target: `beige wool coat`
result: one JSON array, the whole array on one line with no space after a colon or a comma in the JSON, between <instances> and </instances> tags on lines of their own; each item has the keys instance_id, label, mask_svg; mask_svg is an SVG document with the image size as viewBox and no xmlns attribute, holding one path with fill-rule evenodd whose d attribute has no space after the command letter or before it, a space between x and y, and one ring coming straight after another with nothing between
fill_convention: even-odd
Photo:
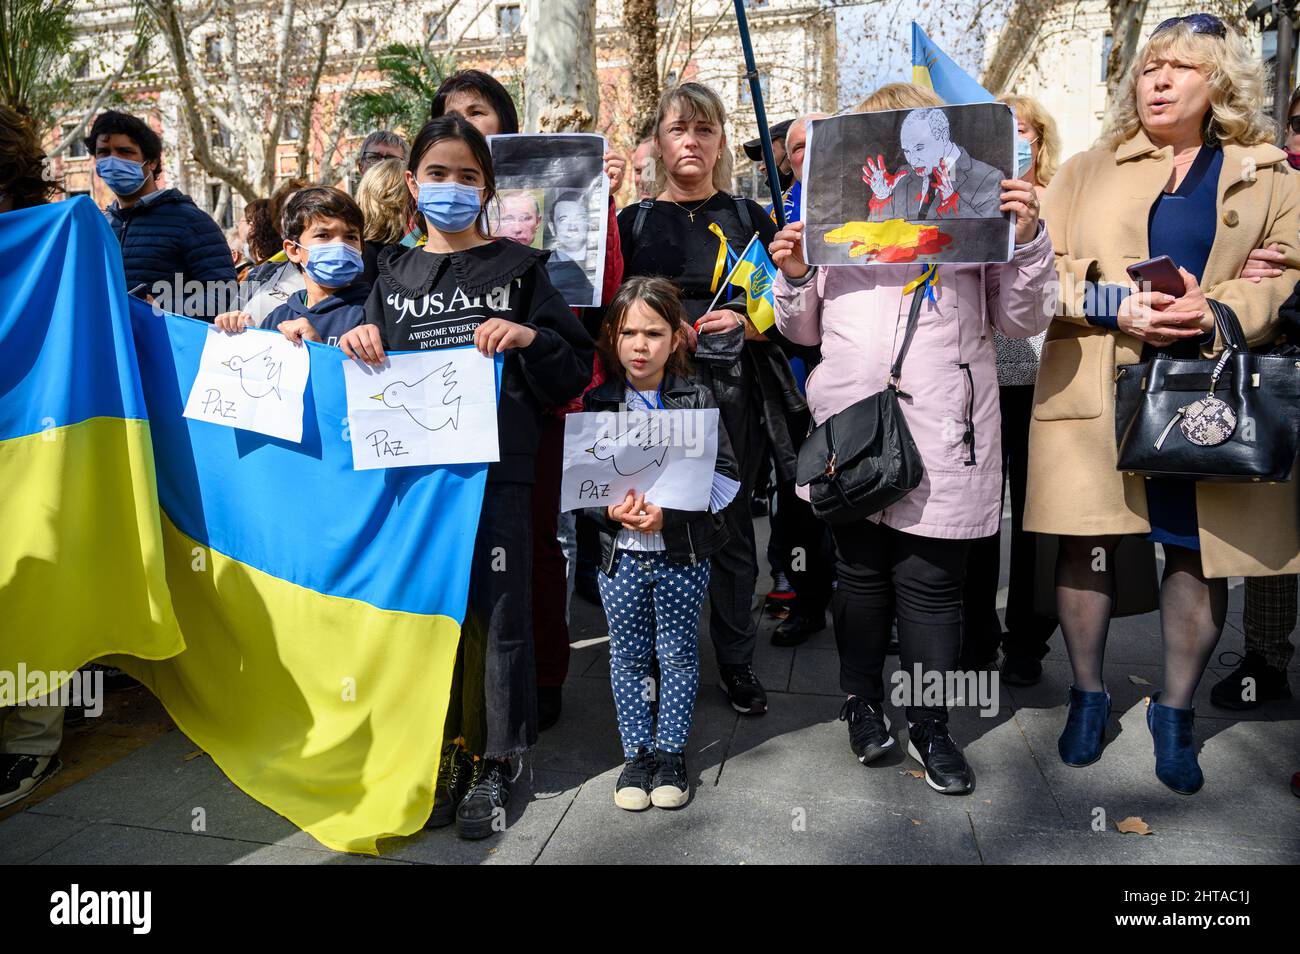
<instances>
[{"instance_id":1,"label":"beige wool coat","mask_svg":"<svg viewBox=\"0 0 1300 954\"><path fill-rule=\"evenodd\" d=\"M1087 323L1083 306L1085 282L1131 284L1124 268L1148 258L1148 214L1173 172L1172 148L1156 148L1141 132L1114 150L1097 148L1075 156L1064 164L1045 194L1041 210L1055 250L1061 296L1042 351L1031 424L1025 530L1066 535L1142 534L1150 531L1143 478L1118 472L1113 400L1116 366L1140 363L1143 341L1133 336ZM1278 309L1300 281L1300 174L1289 169L1284 152L1272 145L1242 146L1226 144L1218 185L1217 230L1201 283L1206 295L1233 308L1251 345L1267 341L1275 333ZM1257 576L1300 572L1300 528L1297 524L1298 472L1289 484L1198 483L1196 495L1203 569L1210 577ZM1257 283L1237 278L1250 250L1275 242L1287 257L1282 276ZM1203 352L1207 357L1222 350L1217 333L1215 344Z\"/></svg>"}]
</instances>

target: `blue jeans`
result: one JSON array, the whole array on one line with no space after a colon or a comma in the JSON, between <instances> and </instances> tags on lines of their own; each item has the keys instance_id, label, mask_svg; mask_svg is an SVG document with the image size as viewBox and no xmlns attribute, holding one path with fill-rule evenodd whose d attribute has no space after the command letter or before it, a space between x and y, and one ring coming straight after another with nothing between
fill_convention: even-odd
<instances>
[{"instance_id":1,"label":"blue jeans","mask_svg":"<svg viewBox=\"0 0 1300 954\"><path fill-rule=\"evenodd\" d=\"M619 550L612 578L601 573L596 577L608 622L610 641L610 677L625 758L632 758L640 747L682 753L690 732L699 680L698 641L700 607L708 590L709 561L689 566L670 562L664 554ZM652 655L658 655L661 685L655 686L651 672ZM658 697L658 726L653 726L651 704Z\"/></svg>"}]
</instances>

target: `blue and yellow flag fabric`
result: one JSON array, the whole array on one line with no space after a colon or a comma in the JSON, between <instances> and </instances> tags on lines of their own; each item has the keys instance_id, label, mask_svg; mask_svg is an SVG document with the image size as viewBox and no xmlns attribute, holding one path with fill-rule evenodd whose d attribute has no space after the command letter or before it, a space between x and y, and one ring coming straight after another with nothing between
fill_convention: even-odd
<instances>
[{"instance_id":1,"label":"blue and yellow flag fabric","mask_svg":"<svg viewBox=\"0 0 1300 954\"><path fill-rule=\"evenodd\" d=\"M777 272L756 234L738 258L728 278L730 284L743 290L746 296L746 311L751 321L759 332L765 332L773 326L775 320L773 283Z\"/></svg>"},{"instance_id":2,"label":"blue and yellow flag fabric","mask_svg":"<svg viewBox=\"0 0 1300 954\"><path fill-rule=\"evenodd\" d=\"M913 83L933 89L946 104L953 105L975 103L994 102L996 98L964 71L913 22L912 27L912 49Z\"/></svg>"},{"instance_id":3,"label":"blue and yellow flag fabric","mask_svg":"<svg viewBox=\"0 0 1300 954\"><path fill-rule=\"evenodd\" d=\"M303 437L299 444L182 417L209 326L126 298L117 245L101 214L86 197L41 208L6 214L0 236L0 344L6 356L0 375L0 521L0 612L7 624L0 642L0 667L26 663L71 670L104 654L151 687L176 722L240 788L334 849L375 853L380 837L417 833L431 809L452 670L467 600L471 557L486 480L486 465L353 471L340 351L312 343Z\"/></svg>"}]
</instances>

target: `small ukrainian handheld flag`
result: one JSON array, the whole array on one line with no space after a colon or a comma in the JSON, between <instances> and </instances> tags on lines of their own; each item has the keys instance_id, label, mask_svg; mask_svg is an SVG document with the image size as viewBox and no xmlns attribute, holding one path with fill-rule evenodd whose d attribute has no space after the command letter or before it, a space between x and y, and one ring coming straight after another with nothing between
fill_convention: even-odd
<instances>
[{"instance_id":1,"label":"small ukrainian handheld flag","mask_svg":"<svg viewBox=\"0 0 1300 954\"><path fill-rule=\"evenodd\" d=\"M729 284L744 290L746 295L746 311L755 328L762 334L773 326L775 322L773 288L776 270L758 237L754 235L734 265L728 279Z\"/></svg>"},{"instance_id":2,"label":"small ukrainian handheld flag","mask_svg":"<svg viewBox=\"0 0 1300 954\"><path fill-rule=\"evenodd\" d=\"M913 20L912 27L912 48L913 82L918 85L930 88L948 105L994 102L995 97L964 71L934 43Z\"/></svg>"}]
</instances>

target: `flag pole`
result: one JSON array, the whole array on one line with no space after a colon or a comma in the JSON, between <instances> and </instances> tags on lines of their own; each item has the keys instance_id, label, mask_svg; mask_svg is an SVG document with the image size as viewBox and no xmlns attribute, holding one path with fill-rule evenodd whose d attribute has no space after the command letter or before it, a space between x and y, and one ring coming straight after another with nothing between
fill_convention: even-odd
<instances>
[{"instance_id":1,"label":"flag pole","mask_svg":"<svg viewBox=\"0 0 1300 954\"><path fill-rule=\"evenodd\" d=\"M744 4L745 0L733 0L746 66L746 74L750 87L769 186L773 199L773 212L778 228L784 228L786 224L777 166L775 162L771 138L762 97L760 79L757 71Z\"/></svg>"}]
</instances>

